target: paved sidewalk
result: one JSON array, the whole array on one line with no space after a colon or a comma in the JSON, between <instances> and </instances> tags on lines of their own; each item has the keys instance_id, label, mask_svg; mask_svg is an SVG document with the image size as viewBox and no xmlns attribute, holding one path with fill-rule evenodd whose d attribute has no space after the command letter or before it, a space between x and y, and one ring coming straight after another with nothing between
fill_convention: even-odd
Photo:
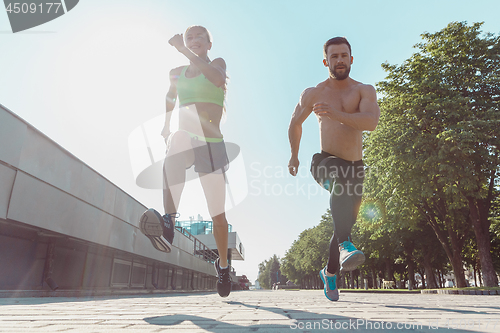
<instances>
[{"instance_id":1,"label":"paved sidewalk","mask_svg":"<svg viewBox=\"0 0 500 333\"><path fill-rule=\"evenodd\" d=\"M245 332L335 332L339 331L382 332L500 332L500 296L446 295L354 293L343 293L339 302L329 302L324 296L322 290L302 291L235 291L227 298L221 298L215 293L205 293L77 298L54 297L50 298L0 298L0 332L165 332L181 332L185 333L208 332L234 333Z\"/></svg>"}]
</instances>

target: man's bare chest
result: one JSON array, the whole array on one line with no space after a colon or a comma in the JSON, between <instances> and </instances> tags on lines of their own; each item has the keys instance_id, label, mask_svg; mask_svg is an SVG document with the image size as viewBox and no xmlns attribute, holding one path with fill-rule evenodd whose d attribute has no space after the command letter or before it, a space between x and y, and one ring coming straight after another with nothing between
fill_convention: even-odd
<instances>
[{"instance_id":1,"label":"man's bare chest","mask_svg":"<svg viewBox=\"0 0 500 333\"><path fill-rule=\"evenodd\" d=\"M347 91L333 91L329 89L323 91L316 96L314 103L323 102L327 103L334 109L338 111L349 113L354 113L359 112L359 105L361 100L361 96L360 92L356 89L352 89Z\"/></svg>"}]
</instances>

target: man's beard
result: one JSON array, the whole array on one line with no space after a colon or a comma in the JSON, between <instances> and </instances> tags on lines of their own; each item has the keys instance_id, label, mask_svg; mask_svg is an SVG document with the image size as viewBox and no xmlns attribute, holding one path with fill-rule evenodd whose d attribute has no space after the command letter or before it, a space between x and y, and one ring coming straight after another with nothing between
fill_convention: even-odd
<instances>
[{"instance_id":1,"label":"man's beard","mask_svg":"<svg viewBox=\"0 0 500 333\"><path fill-rule=\"evenodd\" d=\"M336 70L329 67L329 70L332 77L338 80L343 80L349 77L350 71L350 66L343 66L344 68L344 72L342 73L337 72Z\"/></svg>"}]
</instances>

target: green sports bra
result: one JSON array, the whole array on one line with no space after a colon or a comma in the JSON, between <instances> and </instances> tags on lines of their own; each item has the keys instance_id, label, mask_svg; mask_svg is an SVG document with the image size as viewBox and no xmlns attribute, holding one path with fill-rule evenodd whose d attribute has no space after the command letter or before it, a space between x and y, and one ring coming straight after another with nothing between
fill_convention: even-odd
<instances>
[{"instance_id":1,"label":"green sports bra","mask_svg":"<svg viewBox=\"0 0 500 333\"><path fill-rule=\"evenodd\" d=\"M186 78L185 73L188 67L186 65L182 70L177 83L177 91L180 106L197 102L202 102L213 103L222 106L224 105L224 91L222 87L217 87L202 74L192 78Z\"/></svg>"}]
</instances>

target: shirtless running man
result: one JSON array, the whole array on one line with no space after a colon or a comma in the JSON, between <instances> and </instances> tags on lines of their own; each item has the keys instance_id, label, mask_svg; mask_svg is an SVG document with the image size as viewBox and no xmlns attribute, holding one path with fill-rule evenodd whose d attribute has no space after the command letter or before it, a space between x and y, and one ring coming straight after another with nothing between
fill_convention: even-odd
<instances>
[{"instance_id":1,"label":"shirtless running man","mask_svg":"<svg viewBox=\"0 0 500 333\"><path fill-rule=\"evenodd\" d=\"M319 121L321 153L314 154L311 165L311 172L314 178L320 185L331 193L330 205L334 226L334 234L330 241L328 265L320 271L320 276L325 286L324 291L327 298L332 301L338 300L339 296L336 280L339 269L345 271L352 271L365 260L364 254L355 248L351 241L351 230L356 220L360 205L364 175L364 166L362 160L362 131L374 131L378 123L380 112L374 87L354 80L349 75L353 59L349 42L344 37L335 37L325 42L323 65L329 69L329 77L315 87L304 90L296 107L289 126L289 137L291 148L291 158L288 166L290 174L297 175L299 165L298 154L302 132L302 124L313 111L316 115Z\"/></svg>"}]
</instances>

